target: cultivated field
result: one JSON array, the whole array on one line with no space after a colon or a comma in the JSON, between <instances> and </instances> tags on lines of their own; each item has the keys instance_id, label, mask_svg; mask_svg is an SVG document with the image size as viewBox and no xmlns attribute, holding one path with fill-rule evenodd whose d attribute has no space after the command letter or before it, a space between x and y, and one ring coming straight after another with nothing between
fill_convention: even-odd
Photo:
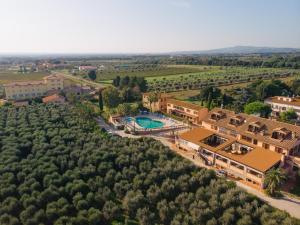
<instances>
[{"instance_id":1,"label":"cultivated field","mask_svg":"<svg viewBox=\"0 0 300 225\"><path fill-rule=\"evenodd\" d=\"M199 89L206 86L224 86L233 85L241 83L245 83L259 79L263 79L265 80L272 79L276 79L288 77L293 77L299 74L299 70L288 69L270 68L255 68L227 67L223 67L216 71L209 71L193 73L185 74L181 74L166 76L151 77L147 78L148 83L149 87L149 91L167 91L167 92L184 90Z\"/></svg>"}]
</instances>

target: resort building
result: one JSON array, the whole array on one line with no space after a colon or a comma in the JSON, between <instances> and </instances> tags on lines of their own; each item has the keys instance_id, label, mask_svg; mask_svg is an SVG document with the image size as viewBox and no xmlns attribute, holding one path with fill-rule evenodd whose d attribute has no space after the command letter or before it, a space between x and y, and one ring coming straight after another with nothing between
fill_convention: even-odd
<instances>
[{"instance_id":1,"label":"resort building","mask_svg":"<svg viewBox=\"0 0 300 225\"><path fill-rule=\"evenodd\" d=\"M32 98L45 96L48 92L55 90L63 90L64 86L64 78L58 75L54 74L44 77L43 80L37 81L16 82L5 84L3 85L5 90L6 98L6 99L11 100L15 100L30 99Z\"/></svg>"},{"instance_id":2,"label":"resort building","mask_svg":"<svg viewBox=\"0 0 300 225\"><path fill-rule=\"evenodd\" d=\"M176 99L169 98L166 100L167 108L167 113L173 115L178 116L194 124L197 124L206 117L208 113L208 109L204 107L194 104L183 101L176 100Z\"/></svg>"},{"instance_id":3,"label":"resort building","mask_svg":"<svg viewBox=\"0 0 300 225\"><path fill-rule=\"evenodd\" d=\"M222 135L212 131L199 127L178 136L176 140L176 145L180 148L193 151L201 156L207 163L207 164L226 171L228 175L254 184L262 188L263 186L264 177L267 171L273 168L280 167L282 155L278 153L270 151L236 139L226 135Z\"/></svg>"},{"instance_id":4,"label":"resort building","mask_svg":"<svg viewBox=\"0 0 300 225\"><path fill-rule=\"evenodd\" d=\"M156 96L156 101L152 102L150 100L150 93L147 93L143 94L143 105L144 107L149 109L153 112L159 111L180 117L194 124L198 124L200 121L206 117L208 113L208 109L195 104L184 101L177 100L173 98L172 94L166 93L157 93Z\"/></svg>"},{"instance_id":5,"label":"resort building","mask_svg":"<svg viewBox=\"0 0 300 225\"><path fill-rule=\"evenodd\" d=\"M144 93L142 98L143 106L153 112L159 112L157 111L163 112L167 112L167 99L174 97L171 94L167 93ZM151 102L151 95L154 95L156 99L156 101Z\"/></svg>"},{"instance_id":6,"label":"resort building","mask_svg":"<svg viewBox=\"0 0 300 225\"><path fill-rule=\"evenodd\" d=\"M270 105L272 110L272 116L277 117L275 118L279 117L281 112L284 112L290 109L292 109L297 113L299 121L300 119L300 97L290 97L280 96L276 96L274 97L266 98L265 103Z\"/></svg>"},{"instance_id":7,"label":"resort building","mask_svg":"<svg viewBox=\"0 0 300 225\"><path fill-rule=\"evenodd\" d=\"M287 170L291 170L294 168L300 168L300 127L293 125L249 115L243 113L237 114L232 111L216 108L207 114L207 115L201 122L201 127L192 130L179 135L176 139L176 145L181 148L195 152L204 160L209 164L221 169L226 170L228 174L235 177L262 187L265 174L272 168L282 166Z\"/></svg>"}]
</instances>

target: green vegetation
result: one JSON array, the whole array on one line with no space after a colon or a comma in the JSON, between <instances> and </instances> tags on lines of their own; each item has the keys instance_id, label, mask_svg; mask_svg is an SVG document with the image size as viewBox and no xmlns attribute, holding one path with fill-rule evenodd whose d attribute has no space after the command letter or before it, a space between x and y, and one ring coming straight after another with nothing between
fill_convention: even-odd
<instances>
[{"instance_id":1,"label":"green vegetation","mask_svg":"<svg viewBox=\"0 0 300 225\"><path fill-rule=\"evenodd\" d=\"M94 70L90 70L89 72L88 70L88 75L89 79L90 79L94 81L96 80L97 76L96 71Z\"/></svg>"},{"instance_id":2,"label":"green vegetation","mask_svg":"<svg viewBox=\"0 0 300 225\"><path fill-rule=\"evenodd\" d=\"M103 99L104 106L110 108L114 108L118 106L120 104L122 100L120 96L120 94L117 88L113 87L108 87L102 91Z\"/></svg>"},{"instance_id":3,"label":"green vegetation","mask_svg":"<svg viewBox=\"0 0 300 225\"><path fill-rule=\"evenodd\" d=\"M224 86L241 83L246 83L252 81L261 80L278 79L286 77L293 77L300 73L296 70L291 70L276 68L256 68L226 67L219 71L213 71L193 73L156 77L147 78L148 86L149 91L165 91L169 92L196 89L200 89L204 87L211 86L219 87L220 86Z\"/></svg>"},{"instance_id":4,"label":"green vegetation","mask_svg":"<svg viewBox=\"0 0 300 225\"><path fill-rule=\"evenodd\" d=\"M267 118L271 112L272 111L270 106L261 102L255 101L256 102L252 102L246 105L245 104L244 112L248 114L258 114L259 116Z\"/></svg>"},{"instance_id":5,"label":"green vegetation","mask_svg":"<svg viewBox=\"0 0 300 225\"><path fill-rule=\"evenodd\" d=\"M280 191L280 188L283 182L286 178L286 176L282 170L280 169L271 169L271 170L267 172L264 183L265 183L266 187L266 193L272 196L278 196Z\"/></svg>"},{"instance_id":6,"label":"green vegetation","mask_svg":"<svg viewBox=\"0 0 300 225\"><path fill-rule=\"evenodd\" d=\"M280 120L284 122L290 123L294 123L292 122L295 121L298 117L297 113L294 111L296 110L290 109L289 110L285 112L281 112L280 115Z\"/></svg>"},{"instance_id":7,"label":"green vegetation","mask_svg":"<svg viewBox=\"0 0 300 225\"><path fill-rule=\"evenodd\" d=\"M166 76L180 74L185 74L192 73L209 70L209 66L204 67L192 68L187 68L183 67L179 68L171 66L166 65L152 64L137 64L131 63L133 64L126 64L124 65L120 64L112 66L112 65L107 66L103 69L97 71L97 81L102 81L115 79L118 76L123 77L127 76L134 77L132 76L141 77L147 77ZM85 76L85 73L78 72L76 75Z\"/></svg>"},{"instance_id":8,"label":"green vegetation","mask_svg":"<svg viewBox=\"0 0 300 225\"><path fill-rule=\"evenodd\" d=\"M292 68L296 69L300 68L300 59L299 54L295 54L291 53L292 54L248 54L242 55L238 54L234 55L232 54L224 55L210 55L188 56L180 56L169 58L164 60L165 63L173 64L194 65L207 65L228 66L232 66L255 67L259 67L282 68Z\"/></svg>"},{"instance_id":9,"label":"green vegetation","mask_svg":"<svg viewBox=\"0 0 300 225\"><path fill-rule=\"evenodd\" d=\"M6 107L0 107L0 224L33 224L72 224L76 225L97 224L139 224L143 225L158 224L184 225L213 224L231 225L238 224L262 224L269 225L273 224L292 225L300 224L299 220L291 218L287 213L274 209L238 188L231 182L216 177L213 171L197 168L188 161L177 156L159 142L149 138L133 139L121 138L107 135L96 130L96 124L90 117L89 109L83 106L74 107L70 106L48 105L39 104L20 108Z\"/></svg>"}]
</instances>

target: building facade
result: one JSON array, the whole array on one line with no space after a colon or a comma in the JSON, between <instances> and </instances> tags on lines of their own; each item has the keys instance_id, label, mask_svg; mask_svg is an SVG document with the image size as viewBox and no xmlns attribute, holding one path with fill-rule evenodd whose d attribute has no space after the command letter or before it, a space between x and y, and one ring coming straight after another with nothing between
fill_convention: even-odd
<instances>
[{"instance_id":1,"label":"building facade","mask_svg":"<svg viewBox=\"0 0 300 225\"><path fill-rule=\"evenodd\" d=\"M298 116L298 120L300 120L300 97L292 97L280 96L276 96L274 97L266 98L265 103L271 106L272 112L272 116L276 118L279 117L281 112L285 112L289 110L289 109L293 109L296 112Z\"/></svg>"},{"instance_id":2,"label":"building facade","mask_svg":"<svg viewBox=\"0 0 300 225\"><path fill-rule=\"evenodd\" d=\"M144 93L143 96L143 105L146 109L147 108L153 112L157 112L158 111L166 113L180 117L194 124L198 124L200 121L206 117L208 113L208 109L204 107L202 107L198 105L183 101L177 100L173 98L172 94L166 93L157 93L156 96L156 101L151 102L150 99L150 93Z\"/></svg>"},{"instance_id":3,"label":"building facade","mask_svg":"<svg viewBox=\"0 0 300 225\"><path fill-rule=\"evenodd\" d=\"M208 113L208 109L204 107L202 107L198 105L170 98L169 97L166 101L167 107L167 113L173 115L180 117L194 124L197 124L206 117Z\"/></svg>"},{"instance_id":4,"label":"building facade","mask_svg":"<svg viewBox=\"0 0 300 225\"><path fill-rule=\"evenodd\" d=\"M144 93L142 97L143 106L153 112L167 112L167 99L174 97L171 94L167 93ZM155 95L156 100L152 102L151 99L151 95Z\"/></svg>"},{"instance_id":5,"label":"building facade","mask_svg":"<svg viewBox=\"0 0 300 225\"><path fill-rule=\"evenodd\" d=\"M5 84L4 85L6 99L11 100L17 100L28 99L45 96L47 93L56 90L58 91L63 90L64 86L64 78L59 75L54 74L44 77L43 80L37 81L16 82Z\"/></svg>"}]
</instances>

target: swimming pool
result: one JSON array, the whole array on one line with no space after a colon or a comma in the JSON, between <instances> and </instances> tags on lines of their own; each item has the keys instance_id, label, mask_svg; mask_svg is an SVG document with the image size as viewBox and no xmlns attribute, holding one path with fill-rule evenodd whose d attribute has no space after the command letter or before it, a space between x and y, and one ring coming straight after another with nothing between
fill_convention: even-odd
<instances>
[{"instance_id":1,"label":"swimming pool","mask_svg":"<svg viewBox=\"0 0 300 225\"><path fill-rule=\"evenodd\" d=\"M158 128L162 128L164 125L164 123L160 121L151 119L152 118L144 117L139 117L135 118L136 123L140 126L144 128L151 129Z\"/></svg>"}]
</instances>

